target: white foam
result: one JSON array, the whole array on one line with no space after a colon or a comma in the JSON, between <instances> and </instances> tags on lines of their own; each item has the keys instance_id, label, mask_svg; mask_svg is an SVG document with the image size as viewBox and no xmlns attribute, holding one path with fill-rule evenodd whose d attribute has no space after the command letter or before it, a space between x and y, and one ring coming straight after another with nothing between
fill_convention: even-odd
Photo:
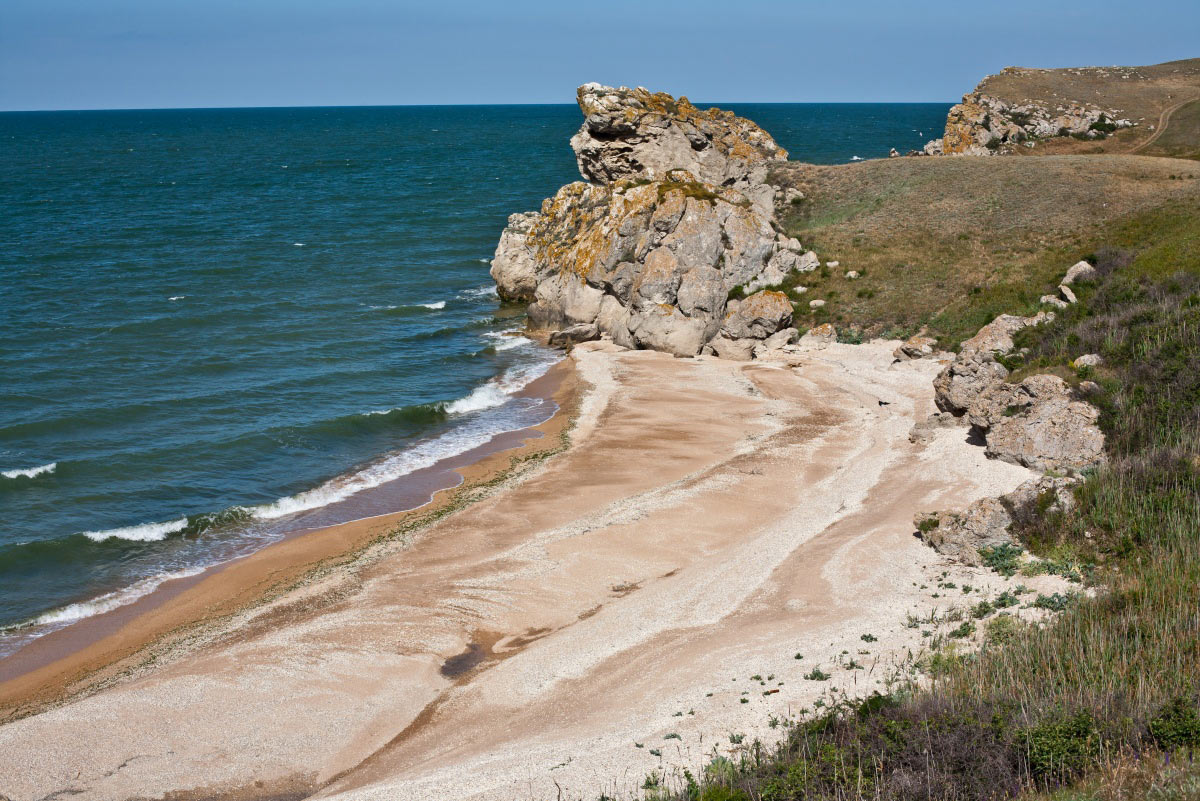
<instances>
[{"instance_id":1,"label":"white foam","mask_svg":"<svg viewBox=\"0 0 1200 801\"><path fill-rule=\"evenodd\" d=\"M399 307L395 305L371 305L367 307L370 310L394 310Z\"/></svg>"},{"instance_id":2,"label":"white foam","mask_svg":"<svg viewBox=\"0 0 1200 801\"><path fill-rule=\"evenodd\" d=\"M549 367L549 363L538 363L514 368L478 387L467 396L451 403L446 406L446 412L452 414L463 414L495 407L507 402L512 394L518 392L534 380L544 374Z\"/></svg>"},{"instance_id":3,"label":"white foam","mask_svg":"<svg viewBox=\"0 0 1200 801\"><path fill-rule=\"evenodd\" d=\"M176 520L159 523L149 523L115 529L100 531L84 532L84 536L96 542L101 542L113 538L131 541L147 542L164 540L169 534L183 530L187 525L187 517Z\"/></svg>"},{"instance_id":4,"label":"white foam","mask_svg":"<svg viewBox=\"0 0 1200 801\"><path fill-rule=\"evenodd\" d=\"M865 160L861 157L856 155L851 157L850 161L860 161Z\"/></svg>"},{"instance_id":5,"label":"white foam","mask_svg":"<svg viewBox=\"0 0 1200 801\"><path fill-rule=\"evenodd\" d=\"M306 243L299 242L295 242L294 241L293 246L300 247L304 247Z\"/></svg>"},{"instance_id":6,"label":"white foam","mask_svg":"<svg viewBox=\"0 0 1200 801\"><path fill-rule=\"evenodd\" d=\"M252 509L252 514L259 519L273 519L339 502L355 494L431 466L448 457L462 453L485 444L495 435L511 428L502 421L489 422L485 419L479 424L459 427L386 458L351 475L334 479L316 488ZM499 406L511 399L511 394L519 391L545 372L558 359L552 359L515 368L479 387L469 395L448 405L446 411L453 414L462 414ZM386 414L390 409L371 413Z\"/></svg>"},{"instance_id":7,"label":"white foam","mask_svg":"<svg viewBox=\"0 0 1200 801\"><path fill-rule=\"evenodd\" d=\"M491 259L485 258L480 258L476 260L478 263L489 264L491 261Z\"/></svg>"},{"instance_id":8,"label":"white foam","mask_svg":"<svg viewBox=\"0 0 1200 801\"><path fill-rule=\"evenodd\" d=\"M511 329L506 331L496 332L486 332L484 336L495 341L492 347L498 352L510 350L516 348L535 344L534 341L517 333L518 329Z\"/></svg>"},{"instance_id":9,"label":"white foam","mask_svg":"<svg viewBox=\"0 0 1200 801\"><path fill-rule=\"evenodd\" d=\"M166 581L196 575L202 572L207 568L196 567L149 577L120 590L107 593L91 600L72 604L43 614L31 621L30 625L39 626L57 624L68 624L85 618L104 613L133 602L151 593Z\"/></svg>"},{"instance_id":10,"label":"white foam","mask_svg":"<svg viewBox=\"0 0 1200 801\"><path fill-rule=\"evenodd\" d=\"M490 284L480 287L464 290L460 294L465 297L476 297L497 296L498 294L496 284Z\"/></svg>"},{"instance_id":11,"label":"white foam","mask_svg":"<svg viewBox=\"0 0 1200 801\"><path fill-rule=\"evenodd\" d=\"M57 463L56 462L25 469L17 469L0 472L3 477L11 479L26 478L33 478L41 475L53 473L56 469Z\"/></svg>"},{"instance_id":12,"label":"white foam","mask_svg":"<svg viewBox=\"0 0 1200 801\"><path fill-rule=\"evenodd\" d=\"M444 309L446 305L446 301L437 301L437 302L417 304L420 306L428 309L437 310Z\"/></svg>"},{"instance_id":13,"label":"white foam","mask_svg":"<svg viewBox=\"0 0 1200 801\"><path fill-rule=\"evenodd\" d=\"M183 299L184 299L188 296L185 295L180 295L176 296L172 296L167 299L170 301L177 301Z\"/></svg>"}]
</instances>

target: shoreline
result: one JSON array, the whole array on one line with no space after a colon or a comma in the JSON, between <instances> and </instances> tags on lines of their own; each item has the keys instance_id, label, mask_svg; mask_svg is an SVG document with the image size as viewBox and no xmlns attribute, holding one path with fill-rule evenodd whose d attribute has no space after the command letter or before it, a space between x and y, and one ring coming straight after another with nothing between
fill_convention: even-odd
<instances>
[{"instance_id":1,"label":"shoreline","mask_svg":"<svg viewBox=\"0 0 1200 801\"><path fill-rule=\"evenodd\" d=\"M579 381L570 359L563 358L513 396L539 398L556 404L551 416L540 424L497 434L487 442L394 480L391 502L400 501L397 509L335 524L301 528L284 533L282 538L249 554L211 566L194 575L167 580L152 591L130 603L71 623L27 642L0 661L0 724L11 722L83 696L134 672L147 661L158 661L157 649L171 650L198 628L220 626L220 622L299 586L333 560L350 560L406 525L420 526L423 517L439 518L461 493L503 477L516 463L556 449L569 428L571 416L580 399Z\"/></svg>"},{"instance_id":2,"label":"shoreline","mask_svg":"<svg viewBox=\"0 0 1200 801\"><path fill-rule=\"evenodd\" d=\"M604 342L578 345L561 368L563 411L532 442L516 477L504 469L517 454L503 450L476 464L459 492L439 494L435 507L398 517L387 538L362 538L321 555L308 552L332 538L296 537L239 564L187 591L146 618L203 610L208 625L184 626L57 695L64 702L0 726L0 784L14 801L35 801L55 792L113 801L138 796L249 801L287 796L399 801L451 796L479 801L632 795L645 775L694 776L716 755L737 760L755 740L769 744L780 732L770 721L795 719L821 700L880 689L897 670L908 669L927 640L909 621L946 607L937 584L953 580L992 595L1014 580L951 562L913 537L911 519L919 508L955 508L1018 485L1030 471L986 458L960 428L940 429L930 443L911 443L907 432L933 408L932 378L942 366L931 359L892 364L893 341L799 349L784 362L743 362L625 350ZM1063 579L1020 578L1046 593L1062 589ZM569 448L552 439L571 424Z\"/></svg>"}]
</instances>

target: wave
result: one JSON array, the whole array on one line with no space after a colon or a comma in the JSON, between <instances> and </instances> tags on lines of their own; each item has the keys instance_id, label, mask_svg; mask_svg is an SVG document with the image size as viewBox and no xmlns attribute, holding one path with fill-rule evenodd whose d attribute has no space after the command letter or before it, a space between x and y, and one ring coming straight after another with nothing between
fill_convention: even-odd
<instances>
[{"instance_id":1,"label":"wave","mask_svg":"<svg viewBox=\"0 0 1200 801\"><path fill-rule=\"evenodd\" d=\"M54 473L57 467L57 462L53 462L47 464L35 467L23 469L17 469L0 472L0 476L10 479L31 479L43 475Z\"/></svg>"},{"instance_id":2,"label":"wave","mask_svg":"<svg viewBox=\"0 0 1200 801\"><path fill-rule=\"evenodd\" d=\"M446 305L446 301L437 301L437 302L417 304L422 307L427 309L436 310L444 309Z\"/></svg>"},{"instance_id":3,"label":"wave","mask_svg":"<svg viewBox=\"0 0 1200 801\"><path fill-rule=\"evenodd\" d=\"M179 295L175 296L170 296L167 301L177 301L183 299L189 296L183 295Z\"/></svg>"},{"instance_id":4,"label":"wave","mask_svg":"<svg viewBox=\"0 0 1200 801\"><path fill-rule=\"evenodd\" d=\"M158 523L149 523L107 530L83 532L83 535L94 542L103 542L109 539L117 539L140 542L160 541L166 539L168 535L183 531L187 528L189 522L187 516L176 520Z\"/></svg>"},{"instance_id":5,"label":"wave","mask_svg":"<svg viewBox=\"0 0 1200 801\"><path fill-rule=\"evenodd\" d=\"M480 446L505 429L494 426L477 426L456 428L383 459L355 473L333 479L318 487L249 510L256 518L270 520L336 503L358 493L431 466L442 460ZM398 412L405 413L414 408L437 409L447 414L460 415L500 406L512 399L513 395L546 372L554 361L545 361L514 368L477 388L468 396L446 404L390 410L384 414Z\"/></svg>"},{"instance_id":6,"label":"wave","mask_svg":"<svg viewBox=\"0 0 1200 801\"><path fill-rule=\"evenodd\" d=\"M524 346L535 345L534 341L520 334L518 329L511 329L506 331L496 332L488 332L483 335L489 339L495 340L495 344L491 345L492 350L500 352Z\"/></svg>"},{"instance_id":7,"label":"wave","mask_svg":"<svg viewBox=\"0 0 1200 801\"><path fill-rule=\"evenodd\" d=\"M512 395L523 389L530 383L545 373L549 367L549 363L537 363L512 368L501 375L476 388L469 395L445 405L445 411L450 414L464 414L498 406L508 401Z\"/></svg>"},{"instance_id":8,"label":"wave","mask_svg":"<svg viewBox=\"0 0 1200 801\"><path fill-rule=\"evenodd\" d=\"M496 284L489 284L481 287L463 290L459 294L463 297L478 297L497 296L498 294Z\"/></svg>"},{"instance_id":9,"label":"wave","mask_svg":"<svg viewBox=\"0 0 1200 801\"><path fill-rule=\"evenodd\" d=\"M151 593L166 581L197 575L208 568L202 567L194 567L156 575L143 579L125 588L104 594L88 601L75 603L49 611L25 623L11 628L20 628L72 623L85 618L104 613L129 604Z\"/></svg>"}]
</instances>

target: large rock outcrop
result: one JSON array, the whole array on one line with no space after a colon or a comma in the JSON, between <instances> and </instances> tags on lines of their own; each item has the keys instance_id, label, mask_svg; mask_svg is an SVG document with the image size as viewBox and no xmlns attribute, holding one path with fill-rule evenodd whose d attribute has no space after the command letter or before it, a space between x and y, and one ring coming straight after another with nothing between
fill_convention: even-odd
<instances>
[{"instance_id":1,"label":"large rock outcrop","mask_svg":"<svg viewBox=\"0 0 1200 801\"><path fill-rule=\"evenodd\" d=\"M961 103L952 107L948 114L943 138L930 143L925 147L925 153L953 155L988 155L1009 151L1019 144L1059 136L1072 136L1099 140L1117 129L1133 126L1133 122L1122 117L1118 110L1104 109L1085 101L1070 101L1054 106L1033 102L1011 103L977 90L964 96Z\"/></svg>"},{"instance_id":2,"label":"large rock outcrop","mask_svg":"<svg viewBox=\"0 0 1200 801\"><path fill-rule=\"evenodd\" d=\"M572 141L582 175L590 181L565 185L536 212L513 215L501 236L490 271L503 299L528 301L530 325L544 330L591 324L619 345L693 355L705 351L750 358L764 342L789 342L792 336L774 337L791 328L791 304L780 292L753 291L778 284L790 271L815 269L819 261L796 241L776 233L772 220L774 189L761 182L770 163L787 156L766 133L751 122L719 110L699 111L688 102L665 94L587 84L577 93L586 121ZM735 304L729 299L748 290L753 294Z\"/></svg>"},{"instance_id":3,"label":"large rock outcrop","mask_svg":"<svg viewBox=\"0 0 1200 801\"><path fill-rule=\"evenodd\" d=\"M1062 378L1055 375L1043 374L1027 377L1019 383L1000 382L988 388L971 403L967 413L970 423L984 434L989 456L1041 471L1078 472L1098 466L1104 459L1104 435L1096 425L1100 411L1090 404L1077 398Z\"/></svg>"},{"instance_id":4,"label":"large rock outcrop","mask_svg":"<svg viewBox=\"0 0 1200 801\"><path fill-rule=\"evenodd\" d=\"M697 110L687 99L645 89L613 88L590 82L577 90L577 100L586 120L571 141L581 175L588 181L605 184L632 177L659 180L675 169L688 170L700 183L745 188L764 184L769 162L786 160L787 153L755 123L720 109Z\"/></svg>"}]
</instances>

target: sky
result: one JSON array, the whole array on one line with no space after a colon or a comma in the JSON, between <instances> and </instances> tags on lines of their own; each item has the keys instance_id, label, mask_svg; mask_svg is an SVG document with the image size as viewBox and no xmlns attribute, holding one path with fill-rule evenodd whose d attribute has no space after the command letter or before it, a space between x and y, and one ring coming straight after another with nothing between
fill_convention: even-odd
<instances>
[{"instance_id":1,"label":"sky","mask_svg":"<svg viewBox=\"0 0 1200 801\"><path fill-rule=\"evenodd\" d=\"M794 1L774 0L448 0L419 3L403 0L0 0L0 110L509 103L571 103L578 84L640 85L709 102L954 102L986 75L1009 65L1044 67L1152 63L1200 56L1200 0L1006 0L1002 3L930 3L877 0Z\"/></svg>"}]
</instances>

